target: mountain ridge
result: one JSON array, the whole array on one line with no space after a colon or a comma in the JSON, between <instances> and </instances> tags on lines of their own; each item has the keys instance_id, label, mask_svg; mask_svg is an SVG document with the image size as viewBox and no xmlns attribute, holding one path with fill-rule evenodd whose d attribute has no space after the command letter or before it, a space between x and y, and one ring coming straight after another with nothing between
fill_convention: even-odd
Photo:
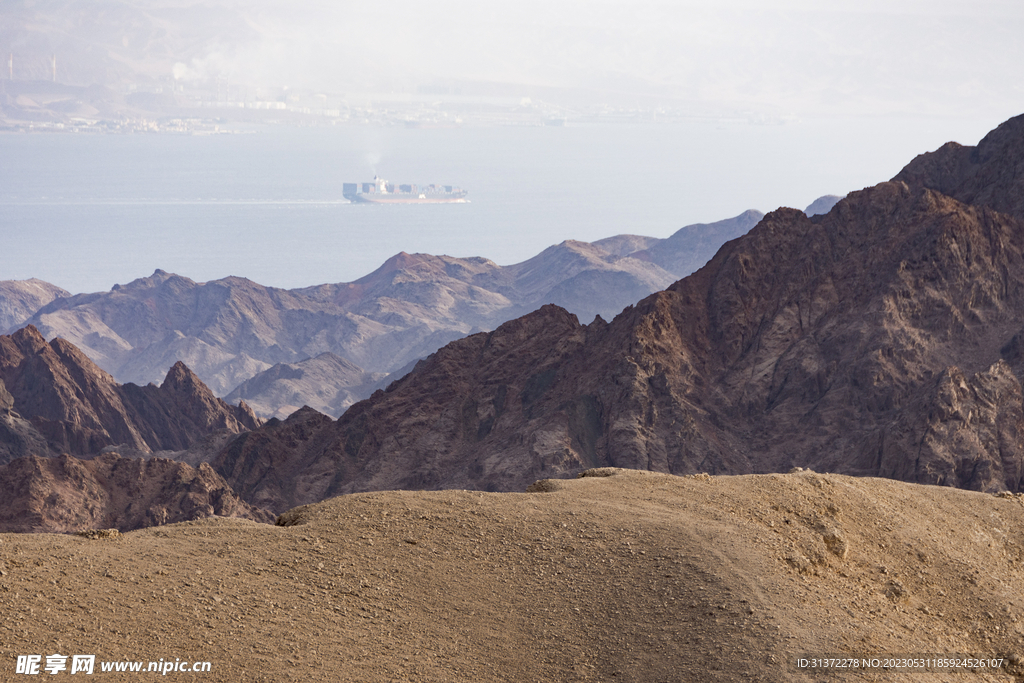
<instances>
[{"instance_id":1,"label":"mountain ridge","mask_svg":"<svg viewBox=\"0 0 1024 683\"><path fill-rule=\"evenodd\" d=\"M727 242L707 264L691 275L629 307L607 324L600 318L585 326L565 310L552 305L444 347L386 390L358 403L307 440L316 447L290 461L287 483L268 476L255 483L243 475L269 465L256 437L247 436L253 447L224 451L212 463L244 495L277 510L353 491L398 488L464 488L517 491L539 477L569 476L592 466L615 466L681 474L785 471L793 466L991 491L1020 490L1024 466L1020 339L1024 336L1024 225L1019 218L958 200L917 183L894 180L848 195L823 216L784 208L768 214L748 234ZM1024 159L1024 137L1009 123L1015 157ZM991 173L1012 176L996 161ZM997 192L988 202L999 207L1004 198ZM1003 141L1006 130L989 134Z\"/></svg>"},{"instance_id":2,"label":"mountain ridge","mask_svg":"<svg viewBox=\"0 0 1024 683\"><path fill-rule=\"evenodd\" d=\"M384 373L369 373L341 357L329 352L325 352L315 357L294 363L279 363L243 382L223 399L229 403L244 401L257 414L284 419L305 405L336 418L354 402L371 393L370 387L376 388L389 376Z\"/></svg>"},{"instance_id":3,"label":"mountain ridge","mask_svg":"<svg viewBox=\"0 0 1024 683\"><path fill-rule=\"evenodd\" d=\"M220 431L236 433L257 427L261 422L244 404L232 406L219 399L180 361L168 371L162 386L120 385L71 343L61 338L47 342L37 329L30 325L10 335L0 336L0 383L3 387L3 419L0 423L4 436L0 441L0 464L21 456L59 454L94 455L110 445L144 452L185 450L203 436Z\"/></svg>"},{"instance_id":4,"label":"mountain ridge","mask_svg":"<svg viewBox=\"0 0 1024 683\"><path fill-rule=\"evenodd\" d=\"M975 146L966 146L953 142L946 143L936 151L919 155L893 179L912 185L919 185L933 189L966 203L983 205L1000 212L1024 219L1024 161L1020 155L1020 141L1024 133L1024 114L1008 120L989 133Z\"/></svg>"},{"instance_id":5,"label":"mountain ridge","mask_svg":"<svg viewBox=\"0 0 1024 683\"><path fill-rule=\"evenodd\" d=\"M371 373L394 372L458 337L495 326L552 301L566 305L588 320L599 314L608 319L626 306L674 281L682 270L704 263L722 240L744 233L762 216L750 210L733 219L683 228L665 240L624 235L601 241L610 248L567 240L522 263L502 267L482 257L462 258L400 252L371 273L351 283L326 284L290 290L266 287L237 276L203 283L160 270L105 292L81 294L49 302L27 320L49 338L60 336L68 339L123 383L145 384L159 381L174 362L184 360L217 395L227 395L245 381L279 363L297 363L329 351ZM630 243L644 248L637 258L623 250ZM347 389L340 377L333 381L339 392Z\"/></svg>"}]
</instances>

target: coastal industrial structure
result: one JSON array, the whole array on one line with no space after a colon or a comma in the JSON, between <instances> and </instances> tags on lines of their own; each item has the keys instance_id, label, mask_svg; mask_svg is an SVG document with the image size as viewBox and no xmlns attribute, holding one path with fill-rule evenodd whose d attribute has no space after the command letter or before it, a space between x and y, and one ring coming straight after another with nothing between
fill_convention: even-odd
<instances>
[{"instance_id":1,"label":"coastal industrial structure","mask_svg":"<svg viewBox=\"0 0 1024 683\"><path fill-rule=\"evenodd\" d=\"M375 176L374 181L360 184L356 183L343 183L343 196L353 202L376 203L467 203L466 191L450 185L433 185L420 186L413 184L389 184L385 179Z\"/></svg>"}]
</instances>

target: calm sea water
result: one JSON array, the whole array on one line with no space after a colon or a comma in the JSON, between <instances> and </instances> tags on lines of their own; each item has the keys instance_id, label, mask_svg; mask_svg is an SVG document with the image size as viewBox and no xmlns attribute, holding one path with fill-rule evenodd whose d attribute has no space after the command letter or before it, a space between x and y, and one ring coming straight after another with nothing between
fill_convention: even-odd
<instances>
[{"instance_id":1,"label":"calm sea water","mask_svg":"<svg viewBox=\"0 0 1024 683\"><path fill-rule=\"evenodd\" d=\"M1000 121L880 119L846 120L829 119L769 126L703 121L681 124L416 129L349 126L317 129L269 127L245 134L207 136L147 135L3 134L0 142L0 279L42 278L76 292L105 290L161 268L201 281L237 274L267 285L291 287L352 280L367 274L398 251L487 257L501 264L516 263L563 239L593 240L624 232L665 237L684 225L731 217L747 209L803 208L821 194L843 194L889 178L914 156L951 140L973 145ZM369 181L376 173L394 182L455 184L469 190L469 205L354 206L341 199L341 183Z\"/></svg>"}]
</instances>

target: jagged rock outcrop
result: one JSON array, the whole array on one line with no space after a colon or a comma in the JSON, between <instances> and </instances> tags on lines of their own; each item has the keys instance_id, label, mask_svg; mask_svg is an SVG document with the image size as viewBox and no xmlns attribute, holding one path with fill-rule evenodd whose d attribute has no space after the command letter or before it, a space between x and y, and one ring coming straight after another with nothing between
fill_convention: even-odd
<instances>
[{"instance_id":1,"label":"jagged rock outcrop","mask_svg":"<svg viewBox=\"0 0 1024 683\"><path fill-rule=\"evenodd\" d=\"M913 185L919 185L933 189L966 203L982 205L1024 220L1024 114L1007 121L985 136L976 147L949 142L934 152L919 155L893 179Z\"/></svg>"},{"instance_id":2,"label":"jagged rock outcrop","mask_svg":"<svg viewBox=\"0 0 1024 683\"><path fill-rule=\"evenodd\" d=\"M121 386L122 392L127 393L136 423L149 426L140 428L150 448L156 450L178 450L186 448L199 436L218 431L239 433L256 427L262 422L243 401L234 406L216 397L186 365L179 361L170 368L162 384L158 387L151 385L145 387L129 384Z\"/></svg>"},{"instance_id":3,"label":"jagged rock outcrop","mask_svg":"<svg viewBox=\"0 0 1024 683\"><path fill-rule=\"evenodd\" d=\"M34 327L28 326L8 336L0 336L0 379L11 398L0 433L8 436L0 440L0 463L24 455L74 454L88 456L114 444L141 451L183 450L205 435L221 430L234 433L254 428L261 422L246 406L232 406L217 398L184 364L178 363L171 368L161 386L119 385L71 343L59 338L48 343Z\"/></svg>"},{"instance_id":4,"label":"jagged rock outcrop","mask_svg":"<svg viewBox=\"0 0 1024 683\"><path fill-rule=\"evenodd\" d=\"M108 453L91 460L82 460L66 455L52 458L29 456L17 459L0 467L0 532L63 532L115 528L123 531L202 518L211 516L236 517L273 524L274 516L239 499L223 479L204 463L197 468L165 458L140 459L123 458L116 453Z\"/></svg>"},{"instance_id":5,"label":"jagged rock outcrop","mask_svg":"<svg viewBox=\"0 0 1024 683\"><path fill-rule=\"evenodd\" d=\"M280 513L290 509L294 500L320 500L326 497L327 486L338 475L333 458L322 459L318 457L327 447L332 447L331 418L305 406L283 421L272 418L261 428L234 438L218 455L213 465L218 472L233 481L232 486L242 498L258 506Z\"/></svg>"},{"instance_id":6,"label":"jagged rock outcrop","mask_svg":"<svg viewBox=\"0 0 1024 683\"><path fill-rule=\"evenodd\" d=\"M4 383L0 379L0 411L8 412L13 408L14 402L13 396L8 392Z\"/></svg>"},{"instance_id":7,"label":"jagged rock outcrop","mask_svg":"<svg viewBox=\"0 0 1024 683\"><path fill-rule=\"evenodd\" d=\"M265 476L249 495L293 505L348 491L393 488L473 488L516 491L539 477L564 476L588 467L615 466L675 473L735 473L784 471L794 466L985 490L1021 490L1024 454L1020 375L1024 353L1024 222L1010 215L963 202L928 188L895 180L847 196L827 214L810 218L794 208L771 212L748 234L726 244L704 268L623 312L609 324L599 319L584 327L566 311L548 306L496 329L448 344L391 387L351 407L337 422L327 425L298 471ZM214 465L231 481L259 451L255 450L224 468L223 452ZM1013 199L992 191L985 203L1005 207ZM316 483L299 489L277 477Z\"/></svg>"}]
</instances>

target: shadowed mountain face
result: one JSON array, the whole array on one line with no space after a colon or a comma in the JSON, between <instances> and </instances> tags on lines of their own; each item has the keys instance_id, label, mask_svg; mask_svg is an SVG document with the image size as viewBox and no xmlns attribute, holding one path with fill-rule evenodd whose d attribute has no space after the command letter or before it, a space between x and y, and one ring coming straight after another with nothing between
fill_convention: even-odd
<instances>
[{"instance_id":1,"label":"shadowed mountain face","mask_svg":"<svg viewBox=\"0 0 1024 683\"><path fill-rule=\"evenodd\" d=\"M53 301L28 320L48 338L60 336L75 344L119 381L141 384L158 381L175 361L184 361L218 395L226 395L241 383L278 364L293 364L330 352L368 373L392 373L455 339L482 329L489 329L549 302L562 305L587 321L598 315L608 318L703 264L723 242L745 233L761 218L760 212L749 211L733 220L684 228L666 240L624 235L592 244L567 240L522 263L503 267L485 259L399 253L369 275L354 282L288 290L269 288L236 276L203 284L161 271L103 293L82 294ZM326 384L358 400L364 380L345 370L323 378ZM271 403L284 387L252 398L261 405ZM316 403L330 409L314 395L288 404Z\"/></svg>"},{"instance_id":2,"label":"shadowed mountain face","mask_svg":"<svg viewBox=\"0 0 1024 683\"><path fill-rule=\"evenodd\" d=\"M274 516L240 500L221 477L205 463L196 468L183 463L162 458L142 459L122 458L116 453L108 453L92 460L80 460L67 455L53 458L32 456L20 458L0 467L0 532L61 532L114 528L123 531L208 517L236 517L267 523L274 522Z\"/></svg>"},{"instance_id":3,"label":"shadowed mountain face","mask_svg":"<svg viewBox=\"0 0 1024 683\"><path fill-rule=\"evenodd\" d=\"M252 475L259 467L274 468L256 438L275 439L266 428L248 436L250 447L223 451L214 466L246 496L277 509L348 491L396 488L473 488L515 491L540 476L564 476L588 467L610 465L675 473L735 473L779 471L798 465L821 470L987 490L1020 490L1024 468L1024 409L1020 379L1024 353L1024 222L1014 216L969 204L917 184L894 181L848 195L826 215L811 219L798 210L781 209L766 216L751 233L726 244L704 268L623 312L609 324L599 320L582 327L570 313L551 305L497 328L447 345L403 378L305 439L285 470L288 482ZM1003 140L1001 153L963 180L966 188L983 172L1002 179L1014 175L999 169L1024 158L1024 140L1018 118L986 138ZM987 205L1012 207L1014 186L979 194Z\"/></svg>"},{"instance_id":4,"label":"shadowed mountain face","mask_svg":"<svg viewBox=\"0 0 1024 683\"><path fill-rule=\"evenodd\" d=\"M160 386L119 385L71 343L59 338L48 343L34 327L29 326L9 336L0 336L0 428L0 463L25 455L43 455L65 453L84 455L95 454L107 446L118 445L139 451L184 450L204 436L221 431L235 433L254 428L261 423L246 406L232 406L219 399L182 363L174 364Z\"/></svg>"},{"instance_id":5,"label":"shadowed mountain face","mask_svg":"<svg viewBox=\"0 0 1024 683\"><path fill-rule=\"evenodd\" d=\"M1024 114L1009 120L985 136L976 147L963 146L951 141L934 152L918 156L893 179L913 185L921 185L938 191L966 203L982 205L1024 219L1024 157L1021 153L1021 141L1024 136Z\"/></svg>"}]
</instances>

